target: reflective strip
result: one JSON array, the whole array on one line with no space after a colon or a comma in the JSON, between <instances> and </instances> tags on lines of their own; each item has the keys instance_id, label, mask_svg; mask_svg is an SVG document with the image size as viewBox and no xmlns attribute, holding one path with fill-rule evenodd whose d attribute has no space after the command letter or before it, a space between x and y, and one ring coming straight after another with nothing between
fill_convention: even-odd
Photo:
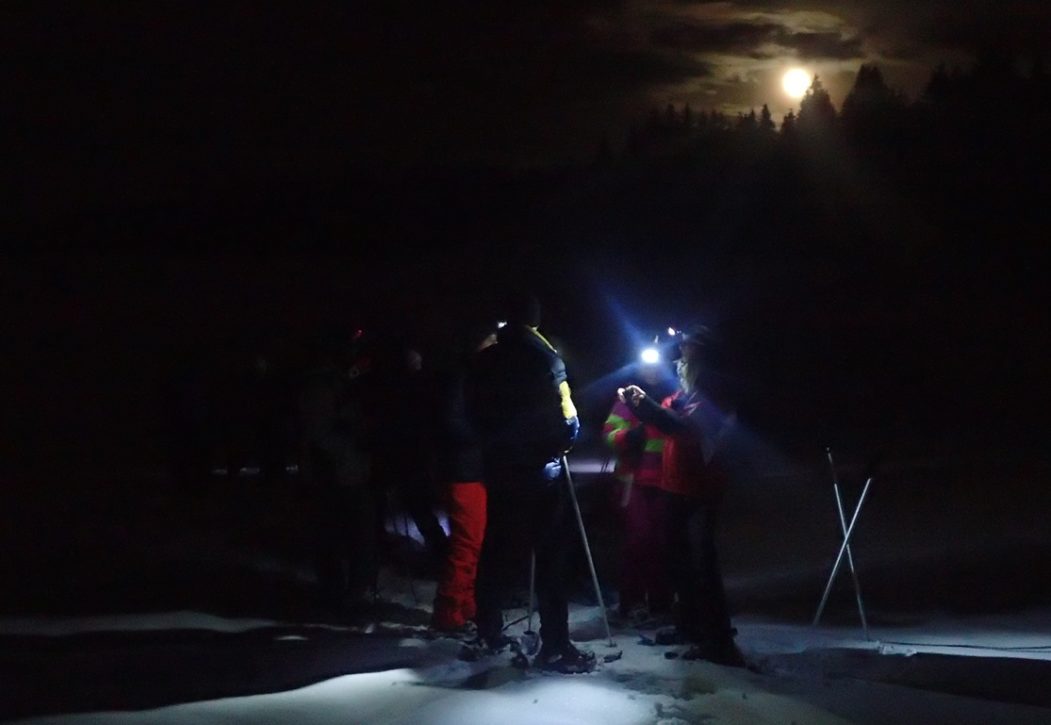
<instances>
[{"instance_id":1,"label":"reflective strip","mask_svg":"<svg viewBox=\"0 0 1051 725\"><path fill-rule=\"evenodd\" d=\"M571 398L571 392L567 381L562 381L559 385L559 391L561 398L561 404L563 416L567 421L578 416L577 410ZM557 351L545 337L534 327L527 328L538 338L553 352L557 355Z\"/></svg>"},{"instance_id":2,"label":"reflective strip","mask_svg":"<svg viewBox=\"0 0 1051 725\"><path fill-rule=\"evenodd\" d=\"M645 452L660 453L663 451L664 445L664 437L656 438L647 439L645 443L644 450Z\"/></svg>"},{"instance_id":3,"label":"reflective strip","mask_svg":"<svg viewBox=\"0 0 1051 725\"><path fill-rule=\"evenodd\" d=\"M538 338L553 352L557 354L557 350L553 346L539 331L536 327L529 326L528 329Z\"/></svg>"},{"instance_id":4,"label":"reflective strip","mask_svg":"<svg viewBox=\"0 0 1051 725\"><path fill-rule=\"evenodd\" d=\"M559 392L561 396L561 404L563 416L567 420L577 417L578 413L571 396L571 392L567 381L562 381L559 386Z\"/></svg>"}]
</instances>

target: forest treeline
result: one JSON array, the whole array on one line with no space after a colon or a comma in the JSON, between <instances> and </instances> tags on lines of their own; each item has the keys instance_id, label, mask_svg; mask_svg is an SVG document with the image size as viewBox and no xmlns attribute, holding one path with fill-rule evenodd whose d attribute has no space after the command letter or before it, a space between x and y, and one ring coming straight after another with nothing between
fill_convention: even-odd
<instances>
[{"instance_id":1,"label":"forest treeline","mask_svg":"<svg viewBox=\"0 0 1051 725\"><path fill-rule=\"evenodd\" d=\"M877 64L864 64L859 68L852 87L838 110L818 75L814 78L796 110L791 110L778 121L764 103L760 109L732 115L716 110L695 110L687 103L680 108L670 102L664 109L653 107L645 118L632 125L619 153L606 142L600 143L598 162L680 153L707 139L727 141L730 134L741 142L762 143L778 135L785 144L803 137L813 141L836 134L863 149L902 149L930 142L936 138L957 137L967 147L978 143L1038 150L1046 147L1046 124L1051 108L1051 75L1039 61L1024 70L1009 56L991 53L982 56L970 69L940 65L934 70L916 100L889 86Z\"/></svg>"}]
</instances>

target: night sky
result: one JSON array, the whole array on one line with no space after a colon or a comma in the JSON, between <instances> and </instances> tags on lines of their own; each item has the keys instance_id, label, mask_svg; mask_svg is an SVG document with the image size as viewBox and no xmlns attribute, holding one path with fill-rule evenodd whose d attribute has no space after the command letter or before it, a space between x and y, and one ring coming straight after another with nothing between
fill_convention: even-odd
<instances>
[{"instance_id":1,"label":"night sky","mask_svg":"<svg viewBox=\"0 0 1051 725\"><path fill-rule=\"evenodd\" d=\"M103 419L140 431L141 402L177 352L193 345L240 352L264 337L281 345L334 318L346 321L368 306L425 330L443 310L472 309L482 287L530 278L547 297L550 322L585 381L618 367L634 347L629 321L648 331L708 311L757 344L745 352L770 391L806 371L812 388L830 380L816 363L830 351L848 350L865 364L836 367L836 389L866 389L868 371L885 376L869 393L881 401L904 380L916 391L948 364L944 388L909 405L922 412L941 409L957 425L963 390L981 389L1003 420L1029 378L1012 376L1015 359L1036 379L1041 349L1032 332L1047 318L1024 301L1039 285L1029 256L1043 228L1038 192L1047 150L1013 127L979 138L954 117L943 134L887 140L856 155L826 144L813 163L728 161L725 143L698 151L675 172L639 167L617 176L586 176L603 143L619 158L631 133L669 105L736 118L767 103L776 124L800 103L780 87L783 74L794 67L819 76L839 109L864 63L875 63L889 87L916 103L937 66L966 69L997 52L1023 77L1042 78L1051 41L1051 5L1040 0L1004 2L974 0L838 2L601 2L447 3L3 3L0 7L0 61L3 221L12 253L3 271L10 335L18 347L6 384L26 416L12 440L81 441ZM979 84L946 112L1038 119L1006 83L998 94ZM880 361L898 334L906 351L946 350L894 368ZM1010 391L986 388L991 362L997 383L1016 381ZM62 416L66 405L88 411L86 420ZM867 401L847 406L862 418ZM892 158L896 169L868 168Z\"/></svg>"},{"instance_id":2,"label":"night sky","mask_svg":"<svg viewBox=\"0 0 1051 725\"><path fill-rule=\"evenodd\" d=\"M1051 10L1041 0L874 0L870 2L614 2L564 0L523 3L106 3L7 3L1 8L5 126L27 137L33 156L20 181L32 202L58 195L65 205L98 197L100 184L128 183L142 200L173 194L180 183L220 188L238 174L270 176L335 173L343 163L402 164L476 162L527 166L590 158L601 138L620 144L626 129L653 105L682 104L734 114L767 104L777 120L799 103L782 92L779 79L790 66L820 75L838 107L862 62L878 63L890 85L915 98L937 63L968 64L986 48L1003 47L1032 62L1051 42Z\"/></svg>"}]
</instances>

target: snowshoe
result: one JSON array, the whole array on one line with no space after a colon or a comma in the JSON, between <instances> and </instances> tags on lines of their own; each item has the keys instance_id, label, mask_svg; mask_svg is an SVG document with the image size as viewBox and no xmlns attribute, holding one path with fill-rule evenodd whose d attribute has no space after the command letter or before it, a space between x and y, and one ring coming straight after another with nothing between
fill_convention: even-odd
<instances>
[{"instance_id":1,"label":"snowshoe","mask_svg":"<svg viewBox=\"0 0 1051 725\"><path fill-rule=\"evenodd\" d=\"M469 641L477 638L477 626L472 622L469 621L458 627L451 627L437 626L432 622L430 629L435 637L451 638L463 641Z\"/></svg>"},{"instance_id":2,"label":"snowshoe","mask_svg":"<svg viewBox=\"0 0 1051 725\"><path fill-rule=\"evenodd\" d=\"M536 655L540 647L540 641L539 634L531 630L527 630L521 634L517 641L518 650L530 656Z\"/></svg>"},{"instance_id":3,"label":"snowshoe","mask_svg":"<svg viewBox=\"0 0 1051 725\"><path fill-rule=\"evenodd\" d=\"M478 637L463 644L458 655L459 660L471 662L502 653L515 643L510 637L500 635L490 640L482 637Z\"/></svg>"},{"instance_id":4,"label":"snowshoe","mask_svg":"<svg viewBox=\"0 0 1051 725\"><path fill-rule=\"evenodd\" d=\"M534 662L541 670L566 674L577 674L591 672L596 668L596 658L593 652L578 649L571 643L567 642L563 645L549 648L546 646L542 647Z\"/></svg>"},{"instance_id":5,"label":"snowshoe","mask_svg":"<svg viewBox=\"0 0 1051 725\"><path fill-rule=\"evenodd\" d=\"M678 645L686 642L686 638L680 630L674 626L663 627L657 630L654 637L654 641L656 645Z\"/></svg>"}]
</instances>

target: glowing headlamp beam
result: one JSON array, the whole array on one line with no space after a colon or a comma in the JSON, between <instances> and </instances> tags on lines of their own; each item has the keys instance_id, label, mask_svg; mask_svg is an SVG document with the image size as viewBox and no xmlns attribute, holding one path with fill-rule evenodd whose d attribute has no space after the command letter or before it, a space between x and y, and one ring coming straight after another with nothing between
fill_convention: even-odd
<instances>
[{"instance_id":1,"label":"glowing headlamp beam","mask_svg":"<svg viewBox=\"0 0 1051 725\"><path fill-rule=\"evenodd\" d=\"M641 351L640 358L644 364L655 364L659 362L661 358L659 351L656 348L648 347Z\"/></svg>"}]
</instances>

